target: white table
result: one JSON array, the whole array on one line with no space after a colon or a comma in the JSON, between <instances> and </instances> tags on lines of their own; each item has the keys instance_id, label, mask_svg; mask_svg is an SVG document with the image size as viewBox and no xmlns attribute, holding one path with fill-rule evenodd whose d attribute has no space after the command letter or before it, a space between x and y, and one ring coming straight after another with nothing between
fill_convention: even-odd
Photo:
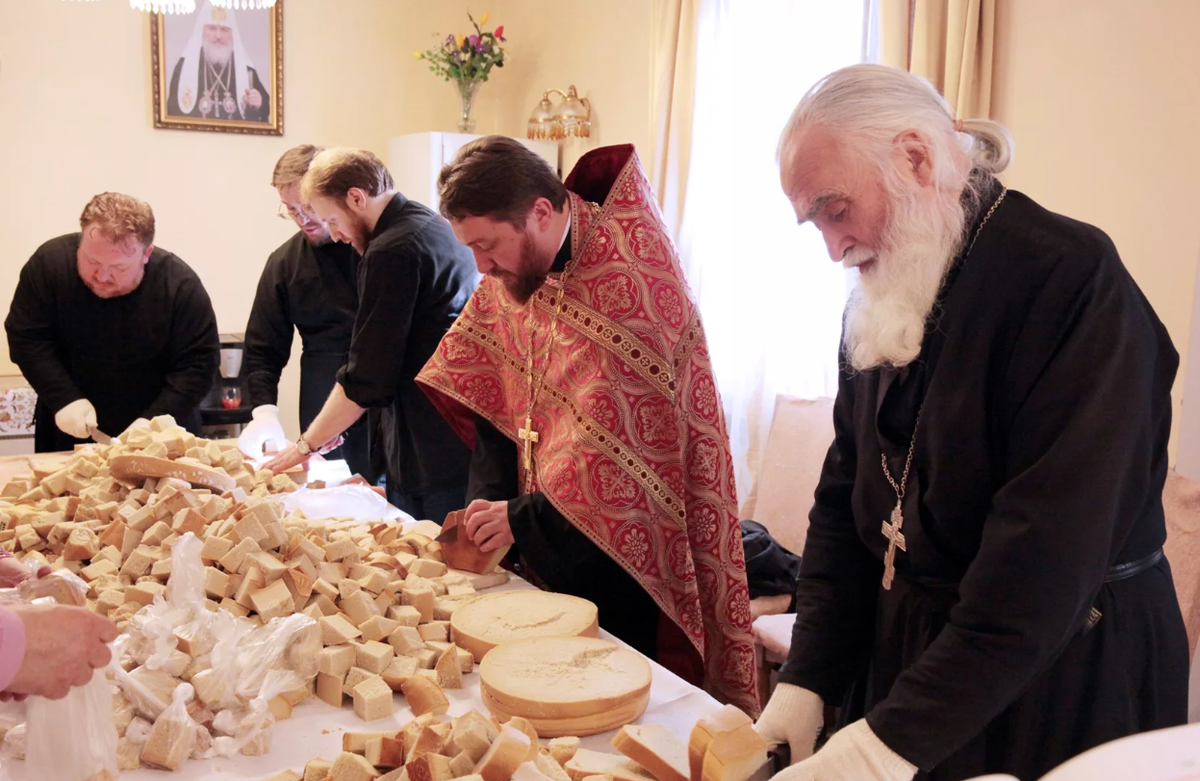
<instances>
[{"instance_id":1,"label":"white table","mask_svg":"<svg viewBox=\"0 0 1200 781\"><path fill-rule=\"evenodd\" d=\"M302 771L305 764L313 758L334 759L340 752L344 732L369 732L398 730L414 717L403 697L396 694L393 718L364 722L357 717L349 703L339 710L313 697L296 707L291 718L277 723L273 729L270 753L263 756L222 758L201 761L188 760L177 773L145 768L121 774L121 781L256 781L287 769ZM685 743L696 720L720 708L716 700L651 660L652 682L648 709L638 723L663 724ZM444 720L460 715L474 708L488 716L480 696L477 668L465 677L466 689L446 691L451 708ZM24 762L5 763L0 778L9 781L49 781L45 779L33 779L26 774ZM614 732L583 738L584 748L615 753L609 744ZM530 589L535 587L515 576L508 584L491 590ZM612 635L602 631L601 636L616 641Z\"/></svg>"}]
</instances>

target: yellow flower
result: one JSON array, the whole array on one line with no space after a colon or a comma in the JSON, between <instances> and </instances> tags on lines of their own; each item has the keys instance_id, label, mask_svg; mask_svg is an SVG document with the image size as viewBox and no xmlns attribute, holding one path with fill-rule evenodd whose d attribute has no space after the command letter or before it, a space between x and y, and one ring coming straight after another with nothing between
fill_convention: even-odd
<instances>
[{"instance_id":1,"label":"yellow flower","mask_svg":"<svg viewBox=\"0 0 1200 781\"><path fill-rule=\"evenodd\" d=\"M423 54L420 50L412 52L415 59L421 59L423 55Z\"/></svg>"},{"instance_id":2,"label":"yellow flower","mask_svg":"<svg viewBox=\"0 0 1200 781\"><path fill-rule=\"evenodd\" d=\"M479 25L482 27L486 25L489 19L489 12L486 11L480 15L479 20Z\"/></svg>"},{"instance_id":3,"label":"yellow flower","mask_svg":"<svg viewBox=\"0 0 1200 781\"><path fill-rule=\"evenodd\" d=\"M455 41L456 47L461 49L463 45L464 41L464 36L458 33L455 37Z\"/></svg>"}]
</instances>

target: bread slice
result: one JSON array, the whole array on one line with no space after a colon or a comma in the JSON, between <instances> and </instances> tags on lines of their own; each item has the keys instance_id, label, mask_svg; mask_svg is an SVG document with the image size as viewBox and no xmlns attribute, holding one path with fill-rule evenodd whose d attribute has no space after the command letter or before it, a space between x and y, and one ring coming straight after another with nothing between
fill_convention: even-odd
<instances>
[{"instance_id":1,"label":"bread slice","mask_svg":"<svg viewBox=\"0 0 1200 781\"><path fill-rule=\"evenodd\" d=\"M648 770L659 781L690 781L688 748L662 725L647 724L643 725L627 725L621 728L611 742L613 747Z\"/></svg>"},{"instance_id":2,"label":"bread slice","mask_svg":"<svg viewBox=\"0 0 1200 781\"><path fill-rule=\"evenodd\" d=\"M747 781L767 760L767 746L764 739L754 729L752 725L746 725L733 731L717 735L710 743L706 751L702 771L702 781Z\"/></svg>"},{"instance_id":3,"label":"bread slice","mask_svg":"<svg viewBox=\"0 0 1200 781\"><path fill-rule=\"evenodd\" d=\"M621 755L603 753L580 748L564 768L574 781L581 781L588 776L609 776L615 781L656 781L653 777L637 763Z\"/></svg>"},{"instance_id":4,"label":"bread slice","mask_svg":"<svg viewBox=\"0 0 1200 781\"><path fill-rule=\"evenodd\" d=\"M526 758L526 761L533 761L540 750L538 733L534 726L528 719L519 716L515 716L506 721L506 726L523 732L530 740L531 744L529 753Z\"/></svg>"},{"instance_id":5,"label":"bread slice","mask_svg":"<svg viewBox=\"0 0 1200 781\"><path fill-rule=\"evenodd\" d=\"M424 714L443 715L449 710L449 702L442 688L435 682L423 676L415 675L402 682L401 689L412 712L418 717Z\"/></svg>"},{"instance_id":6,"label":"bread slice","mask_svg":"<svg viewBox=\"0 0 1200 781\"><path fill-rule=\"evenodd\" d=\"M548 749L551 755L560 766L564 766L574 755L581 747L581 741L579 737L575 736L565 736L551 739L548 744Z\"/></svg>"},{"instance_id":7,"label":"bread slice","mask_svg":"<svg viewBox=\"0 0 1200 781\"><path fill-rule=\"evenodd\" d=\"M526 760L530 750L530 739L526 734L510 727L503 727L487 752L475 767L475 773L481 775L485 781L510 781L517 769Z\"/></svg>"},{"instance_id":8,"label":"bread slice","mask_svg":"<svg viewBox=\"0 0 1200 781\"><path fill-rule=\"evenodd\" d=\"M361 755L344 752L334 761L326 781L371 781L379 775L374 767Z\"/></svg>"},{"instance_id":9,"label":"bread slice","mask_svg":"<svg viewBox=\"0 0 1200 781\"><path fill-rule=\"evenodd\" d=\"M533 762L539 770L553 781L571 781L570 777L559 762L555 760L549 752L540 748Z\"/></svg>"},{"instance_id":10,"label":"bread slice","mask_svg":"<svg viewBox=\"0 0 1200 781\"><path fill-rule=\"evenodd\" d=\"M407 771L410 781L449 781L454 777L450 767L450 759L439 754L427 753L415 758L404 766Z\"/></svg>"},{"instance_id":11,"label":"bread slice","mask_svg":"<svg viewBox=\"0 0 1200 781\"><path fill-rule=\"evenodd\" d=\"M444 689L460 689L464 687L463 675L458 656L459 648L451 643L440 655L434 669L437 674L438 684Z\"/></svg>"},{"instance_id":12,"label":"bread slice","mask_svg":"<svg viewBox=\"0 0 1200 781\"><path fill-rule=\"evenodd\" d=\"M689 738L688 750L690 781L701 781L704 758L711 740L719 734L731 732L753 723L749 716L733 705L725 705L714 713L697 721Z\"/></svg>"}]
</instances>

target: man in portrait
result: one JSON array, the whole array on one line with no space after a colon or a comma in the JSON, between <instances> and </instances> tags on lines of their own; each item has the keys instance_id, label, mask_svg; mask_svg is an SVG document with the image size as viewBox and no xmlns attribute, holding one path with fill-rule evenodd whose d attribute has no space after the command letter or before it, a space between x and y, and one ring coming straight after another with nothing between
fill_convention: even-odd
<instances>
[{"instance_id":1,"label":"man in portrait","mask_svg":"<svg viewBox=\"0 0 1200 781\"><path fill-rule=\"evenodd\" d=\"M211 0L204 0L196 16L195 28L173 69L167 96L167 116L237 121L270 122L270 103L268 94L243 43L238 29L235 12L231 9L213 6Z\"/></svg>"}]
</instances>

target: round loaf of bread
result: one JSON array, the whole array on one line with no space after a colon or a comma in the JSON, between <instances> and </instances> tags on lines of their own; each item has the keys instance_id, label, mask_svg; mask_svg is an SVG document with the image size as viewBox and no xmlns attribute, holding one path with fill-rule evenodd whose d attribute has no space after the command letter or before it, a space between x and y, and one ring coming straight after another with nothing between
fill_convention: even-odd
<instances>
[{"instance_id":1,"label":"round loaf of bread","mask_svg":"<svg viewBox=\"0 0 1200 781\"><path fill-rule=\"evenodd\" d=\"M477 663L481 663L487 653L498 645L528 638L542 637L575 636L596 637L599 631L598 612L595 604L587 600L568 595L532 590L515 590L479 596L456 609L451 618L451 641L472 653Z\"/></svg>"},{"instance_id":2,"label":"round loaf of bread","mask_svg":"<svg viewBox=\"0 0 1200 781\"><path fill-rule=\"evenodd\" d=\"M480 685L484 704L499 718L521 716L529 720L542 737L595 734L613 729L638 718L647 707L651 680L651 668L644 656L606 640L587 637L541 637L507 643L493 648L480 665Z\"/></svg>"}]
</instances>

